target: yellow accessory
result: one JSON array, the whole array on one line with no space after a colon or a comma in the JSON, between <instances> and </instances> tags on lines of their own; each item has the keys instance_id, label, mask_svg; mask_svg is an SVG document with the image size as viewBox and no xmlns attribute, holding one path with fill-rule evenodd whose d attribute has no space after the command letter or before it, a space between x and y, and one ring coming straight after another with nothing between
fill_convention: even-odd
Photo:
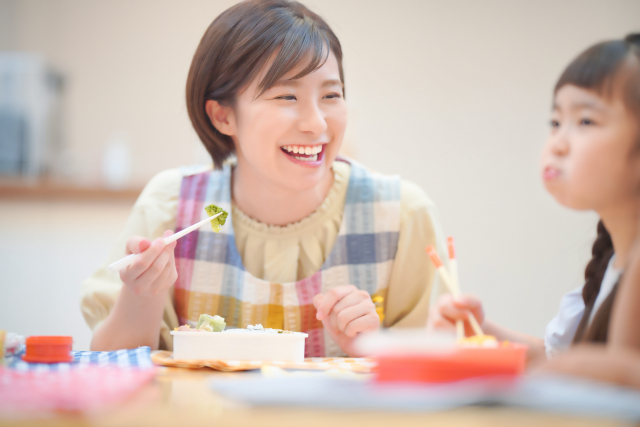
<instances>
[{"instance_id":1,"label":"yellow accessory","mask_svg":"<svg viewBox=\"0 0 640 427\"><path fill-rule=\"evenodd\" d=\"M379 295L374 295L376 296L372 296L372 301L374 304L376 308L376 312L378 315L380 319L381 324L384 320L385 315L384 312L384 297L383 297Z\"/></svg>"}]
</instances>

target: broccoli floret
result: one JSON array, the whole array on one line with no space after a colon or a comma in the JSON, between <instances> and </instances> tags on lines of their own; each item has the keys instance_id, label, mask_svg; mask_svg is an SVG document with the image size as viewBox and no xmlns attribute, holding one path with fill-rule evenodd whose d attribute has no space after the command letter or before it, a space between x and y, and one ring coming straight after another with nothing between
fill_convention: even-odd
<instances>
[{"instance_id":1,"label":"broccoli floret","mask_svg":"<svg viewBox=\"0 0 640 427\"><path fill-rule=\"evenodd\" d=\"M212 316L205 314L200 314L199 320L197 324L196 329L202 329L211 332L222 332L225 328L226 324L223 318L217 315Z\"/></svg>"},{"instance_id":2,"label":"broccoli floret","mask_svg":"<svg viewBox=\"0 0 640 427\"><path fill-rule=\"evenodd\" d=\"M221 226L225 224L227 219L228 213L221 208L212 204L205 207L205 210L209 216L213 216L221 212L223 213L216 218L210 221L213 231L217 233L221 228Z\"/></svg>"}]
</instances>

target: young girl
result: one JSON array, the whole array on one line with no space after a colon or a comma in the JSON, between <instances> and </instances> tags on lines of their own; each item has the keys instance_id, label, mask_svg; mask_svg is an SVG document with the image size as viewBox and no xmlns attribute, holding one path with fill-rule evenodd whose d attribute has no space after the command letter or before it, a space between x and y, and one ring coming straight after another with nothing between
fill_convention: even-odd
<instances>
[{"instance_id":1,"label":"young girl","mask_svg":"<svg viewBox=\"0 0 640 427\"><path fill-rule=\"evenodd\" d=\"M620 281L610 323L608 342L606 346L588 343L575 346L568 351L547 361L537 368L537 372L550 373L558 373L581 376L597 380L610 382L629 387L640 388L640 334L637 329L640 319L640 234L636 239L624 279Z\"/></svg>"},{"instance_id":2,"label":"young girl","mask_svg":"<svg viewBox=\"0 0 640 427\"><path fill-rule=\"evenodd\" d=\"M527 343L530 348L530 360L553 355L570 347L572 343L587 342L607 342L611 314L619 279L627 263L634 238L638 230L637 218L640 211L640 35L632 35L625 39L601 43L586 50L566 68L555 87L550 136L543 152L542 161L542 177L546 188L562 205L579 210L595 210L600 216L597 238L593 246L593 256L585 271L585 285L563 297L559 314L548 324L544 340L508 329L485 319L481 301L471 295L455 300L449 295L442 296L429 318L429 329L452 328L456 320L466 320L469 311L474 314L487 334L495 335L498 339Z\"/></svg>"},{"instance_id":3,"label":"young girl","mask_svg":"<svg viewBox=\"0 0 640 427\"><path fill-rule=\"evenodd\" d=\"M434 272L424 252L425 245L441 243L432 203L422 191L411 183L373 173L355 162L337 159L346 125L341 43L323 19L300 4L286 0L246 1L232 7L213 21L196 50L187 80L187 107L193 126L213 159L213 168L184 168L162 172L151 180L136 203L124 232L106 263L82 285L82 312L94 333L91 348L100 350L146 346L171 349L170 330L184 323L194 325L201 313L224 316L229 327L245 327L252 324L308 333L306 356L354 355L351 343L359 333L379 328L381 320L371 298L384 305L384 326L425 326ZM165 247L161 238L207 217L203 206L214 203L231 213L219 235L204 227ZM107 269L105 265L124 256L125 252L143 254L118 276Z\"/></svg>"}]
</instances>

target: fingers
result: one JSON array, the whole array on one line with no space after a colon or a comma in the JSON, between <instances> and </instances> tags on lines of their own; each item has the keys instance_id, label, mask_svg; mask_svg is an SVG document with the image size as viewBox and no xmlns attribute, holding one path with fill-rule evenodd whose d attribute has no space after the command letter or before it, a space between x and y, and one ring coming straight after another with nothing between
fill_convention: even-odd
<instances>
[{"instance_id":1,"label":"fingers","mask_svg":"<svg viewBox=\"0 0 640 427\"><path fill-rule=\"evenodd\" d=\"M469 316L469 312L472 312L478 321L478 322L482 323L484 317L482 307L480 300L473 296L469 295L462 296L459 298L455 299L449 294L440 297L436 306L437 311L446 319L453 322L460 320L466 321Z\"/></svg>"},{"instance_id":2,"label":"fingers","mask_svg":"<svg viewBox=\"0 0 640 427\"><path fill-rule=\"evenodd\" d=\"M468 319L468 315L469 311L465 309L458 308L455 304L451 303L446 303L448 304L439 305L438 310L443 317L452 322L459 320L465 321Z\"/></svg>"},{"instance_id":3,"label":"fingers","mask_svg":"<svg viewBox=\"0 0 640 427\"><path fill-rule=\"evenodd\" d=\"M359 333L363 332L372 331L379 328L379 318L376 313L372 314L368 314L364 316L360 317L349 322L344 331L345 335L349 337L355 337Z\"/></svg>"},{"instance_id":4,"label":"fingers","mask_svg":"<svg viewBox=\"0 0 640 427\"><path fill-rule=\"evenodd\" d=\"M337 305L333 308L336 313L336 328L340 331L346 333L349 324L360 317L374 313L379 322L379 318L375 310L375 306L369 298L368 300L361 300L358 304L352 305L340 310L336 310ZM356 336L354 335L346 334L350 336Z\"/></svg>"},{"instance_id":5,"label":"fingers","mask_svg":"<svg viewBox=\"0 0 640 427\"><path fill-rule=\"evenodd\" d=\"M429 315L427 327L427 331L439 331L450 332L455 330L455 323L443 317L439 311L434 308Z\"/></svg>"},{"instance_id":6,"label":"fingers","mask_svg":"<svg viewBox=\"0 0 640 427\"><path fill-rule=\"evenodd\" d=\"M147 239L143 237L137 236L133 236L127 240L125 250L126 255L133 254L133 253L138 254L144 252L150 246L152 242Z\"/></svg>"},{"instance_id":7,"label":"fingers","mask_svg":"<svg viewBox=\"0 0 640 427\"><path fill-rule=\"evenodd\" d=\"M319 303L319 306L317 306L317 312L316 317L318 320L322 320L327 317L333 308L335 304L343 298L355 291L359 291L356 287L352 285L345 285L336 287L327 292ZM315 296L314 299L315 302Z\"/></svg>"},{"instance_id":8,"label":"fingers","mask_svg":"<svg viewBox=\"0 0 640 427\"><path fill-rule=\"evenodd\" d=\"M159 238L152 242L148 249L138 255L132 263L120 272L121 279L126 283L137 279L148 270L165 248L163 240Z\"/></svg>"},{"instance_id":9,"label":"fingers","mask_svg":"<svg viewBox=\"0 0 640 427\"><path fill-rule=\"evenodd\" d=\"M356 289L356 290L347 295L339 301L333 306L332 311L336 313L339 313L349 307L354 306L364 301L368 302L371 307L375 310L375 306L372 301L370 294L366 291Z\"/></svg>"},{"instance_id":10,"label":"fingers","mask_svg":"<svg viewBox=\"0 0 640 427\"><path fill-rule=\"evenodd\" d=\"M169 237L170 236L174 234L175 233L171 230L166 230L163 234L163 238ZM176 244L177 246L177 241L173 241L175 242L172 242L168 245L166 247L171 249L171 250L175 249Z\"/></svg>"},{"instance_id":11,"label":"fingers","mask_svg":"<svg viewBox=\"0 0 640 427\"><path fill-rule=\"evenodd\" d=\"M324 299L324 295L322 294L318 294L313 297L312 302L314 306L316 309L317 310L321 304L322 300Z\"/></svg>"},{"instance_id":12,"label":"fingers","mask_svg":"<svg viewBox=\"0 0 640 427\"><path fill-rule=\"evenodd\" d=\"M482 303L479 298L473 295L463 295L458 298L453 300L453 304L458 308L463 309L474 312L474 314L482 311Z\"/></svg>"},{"instance_id":13,"label":"fingers","mask_svg":"<svg viewBox=\"0 0 640 427\"><path fill-rule=\"evenodd\" d=\"M156 295L161 291L168 288L174 283L177 278L174 253L175 242L165 246L162 237L151 242L144 252L140 253L131 264L120 272L121 280L136 294L140 295L145 294L152 295ZM127 241L127 250L135 250L136 246L143 247L148 240L140 237L133 237ZM168 237L174 233L168 229L163 236Z\"/></svg>"},{"instance_id":14,"label":"fingers","mask_svg":"<svg viewBox=\"0 0 640 427\"><path fill-rule=\"evenodd\" d=\"M177 273L175 265L175 258L171 257L167 263L164 269L157 279L150 283L148 287L148 293L152 295L159 295L163 291L170 288L174 284L177 279Z\"/></svg>"},{"instance_id":15,"label":"fingers","mask_svg":"<svg viewBox=\"0 0 640 427\"><path fill-rule=\"evenodd\" d=\"M454 331L456 321L464 321L466 335L474 335L475 333L468 320L471 312L481 326L484 321L484 316L481 301L476 297L472 295L464 295L458 298L453 298L452 294L447 294L440 297L436 304L430 312L427 327L429 331Z\"/></svg>"}]
</instances>

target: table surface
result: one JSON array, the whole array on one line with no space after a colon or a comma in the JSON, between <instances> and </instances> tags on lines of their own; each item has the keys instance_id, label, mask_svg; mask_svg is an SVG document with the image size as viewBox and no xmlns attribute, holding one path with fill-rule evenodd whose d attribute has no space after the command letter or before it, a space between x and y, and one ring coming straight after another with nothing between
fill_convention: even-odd
<instances>
[{"instance_id":1,"label":"table surface","mask_svg":"<svg viewBox=\"0 0 640 427\"><path fill-rule=\"evenodd\" d=\"M87 414L58 413L54 414L32 414L0 418L0 425L5 426L168 426L172 427L210 425L221 426L300 427L327 427L365 425L371 427L418 426L423 427L432 425L450 427L467 426L510 427L545 426L626 426L632 424L606 419L591 419L563 416L512 408L494 407L470 407L434 413L371 412L272 407L251 407L226 399L208 388L208 381L214 378L234 378L239 382L258 374L245 372L225 373L206 369L192 370L177 368L161 368L155 380L147 385L128 400L118 406Z\"/></svg>"}]
</instances>

